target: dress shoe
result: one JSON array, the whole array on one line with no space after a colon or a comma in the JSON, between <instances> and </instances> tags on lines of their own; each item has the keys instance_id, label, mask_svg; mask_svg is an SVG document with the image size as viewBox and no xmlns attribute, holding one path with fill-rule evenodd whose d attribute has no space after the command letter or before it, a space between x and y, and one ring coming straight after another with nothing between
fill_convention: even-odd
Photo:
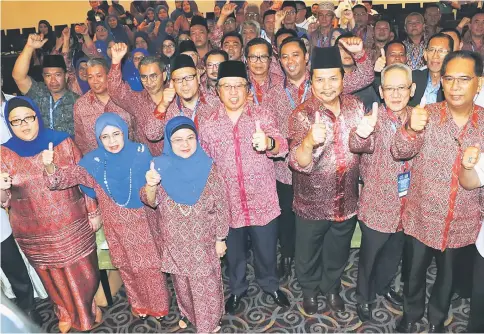
<instances>
[{"instance_id":1,"label":"dress shoe","mask_svg":"<svg viewBox=\"0 0 484 334\"><path fill-rule=\"evenodd\" d=\"M344 312L345 310L345 306L344 302L340 296L339 293L327 293L325 296L330 307L334 312Z\"/></svg>"},{"instance_id":2,"label":"dress shoe","mask_svg":"<svg viewBox=\"0 0 484 334\"><path fill-rule=\"evenodd\" d=\"M284 308L286 308L290 307L290 303L286 295L279 289L274 292L270 293L267 293L273 298L275 303L280 306Z\"/></svg>"},{"instance_id":3,"label":"dress shoe","mask_svg":"<svg viewBox=\"0 0 484 334\"><path fill-rule=\"evenodd\" d=\"M384 298L391 303L397 306L402 306L403 304L403 297L394 290L395 289L390 288L386 294L384 294Z\"/></svg>"},{"instance_id":4,"label":"dress shoe","mask_svg":"<svg viewBox=\"0 0 484 334\"><path fill-rule=\"evenodd\" d=\"M413 333L413 330L412 330L415 324L414 322L408 321L404 318L402 318L396 327L396 332L403 333Z\"/></svg>"},{"instance_id":5,"label":"dress shoe","mask_svg":"<svg viewBox=\"0 0 484 334\"><path fill-rule=\"evenodd\" d=\"M292 257L283 257L281 256L280 262L278 270L278 273L280 280L283 280L290 276L292 267L293 259Z\"/></svg>"},{"instance_id":6,"label":"dress shoe","mask_svg":"<svg viewBox=\"0 0 484 334\"><path fill-rule=\"evenodd\" d=\"M357 312L358 316L363 323L372 319L372 305L370 304L365 303L363 304L357 304Z\"/></svg>"},{"instance_id":7,"label":"dress shoe","mask_svg":"<svg viewBox=\"0 0 484 334\"><path fill-rule=\"evenodd\" d=\"M444 326L443 324L437 325L429 324L428 333L444 333Z\"/></svg>"},{"instance_id":8,"label":"dress shoe","mask_svg":"<svg viewBox=\"0 0 484 334\"><path fill-rule=\"evenodd\" d=\"M317 296L313 296L315 297L304 297L303 300L303 307L306 314L311 315L312 315L318 312L318 307Z\"/></svg>"},{"instance_id":9,"label":"dress shoe","mask_svg":"<svg viewBox=\"0 0 484 334\"><path fill-rule=\"evenodd\" d=\"M225 305L225 309L226 313L228 313L232 315L236 313L236 311L238 308L241 300L245 294L245 291L243 294L239 295L237 295L231 294L227 301Z\"/></svg>"},{"instance_id":10,"label":"dress shoe","mask_svg":"<svg viewBox=\"0 0 484 334\"><path fill-rule=\"evenodd\" d=\"M41 326L43 322L41 317L39 313L38 313L36 309L32 309L32 310L26 312L26 314L31 321L35 324L40 327Z\"/></svg>"}]
</instances>

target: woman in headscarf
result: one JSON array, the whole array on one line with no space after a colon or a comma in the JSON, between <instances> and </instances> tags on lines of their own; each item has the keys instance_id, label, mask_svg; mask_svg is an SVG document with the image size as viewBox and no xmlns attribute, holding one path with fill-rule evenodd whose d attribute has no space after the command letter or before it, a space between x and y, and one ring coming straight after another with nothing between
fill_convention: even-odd
<instances>
[{"instance_id":1,"label":"woman in headscarf","mask_svg":"<svg viewBox=\"0 0 484 334\"><path fill-rule=\"evenodd\" d=\"M143 90L143 85L142 85L138 68L139 63L144 57L149 56L149 52L143 48L137 48L132 51L131 56L122 66L122 76L124 81L128 83L132 90L140 92Z\"/></svg>"},{"instance_id":2,"label":"woman in headscarf","mask_svg":"<svg viewBox=\"0 0 484 334\"><path fill-rule=\"evenodd\" d=\"M192 2L187 0L184 0L182 4L182 8L183 14L178 17L175 22L174 28L176 35L180 31L188 31L190 27L190 23L192 18L194 14L194 11Z\"/></svg>"},{"instance_id":3,"label":"woman in headscarf","mask_svg":"<svg viewBox=\"0 0 484 334\"><path fill-rule=\"evenodd\" d=\"M117 43L124 43L128 45L131 45L130 41L133 39L133 35L127 26L121 24L118 18L114 15L108 15L105 20L105 25L109 32L113 40Z\"/></svg>"},{"instance_id":4,"label":"woman in headscarf","mask_svg":"<svg viewBox=\"0 0 484 334\"><path fill-rule=\"evenodd\" d=\"M36 50L34 56L34 64L38 65L42 64L44 54L45 55L49 55L54 49L56 45L56 37L52 27L48 21L44 20L40 20L38 24L38 33L44 35L44 39L48 39L46 43L39 49Z\"/></svg>"},{"instance_id":5,"label":"woman in headscarf","mask_svg":"<svg viewBox=\"0 0 484 334\"><path fill-rule=\"evenodd\" d=\"M194 122L189 118L182 116L173 117L167 124L165 131L165 142L162 155L155 159L146 175L146 185L141 191L142 201L158 210L159 216L158 222L163 240L161 244L162 264L161 270L171 274L181 318L178 325L185 329L190 321L199 332L215 332L220 329L219 323L224 311L223 285L219 258L224 256L226 250L225 239L228 233L228 223L230 219L230 212L227 203L227 196L223 182L212 161L200 146Z\"/></svg>"},{"instance_id":6,"label":"woman in headscarf","mask_svg":"<svg viewBox=\"0 0 484 334\"><path fill-rule=\"evenodd\" d=\"M143 319L152 316L161 321L162 317L168 314L170 302L165 276L160 270L161 260L155 240L161 240L162 236L156 224L156 211L144 206L139 197L139 193L145 182L144 174L149 167L152 156L146 146L128 140L128 127L125 121L116 114L107 112L100 116L96 122L95 129L98 145L97 149L86 154L77 165L66 168L53 168L53 161L57 162L57 155L53 156L49 151L42 157L47 171L45 179L51 189L70 189L78 184L86 195L97 198L101 211L105 236L109 246L112 263L119 269L133 313ZM56 171L52 174L48 174L48 169Z\"/></svg>"},{"instance_id":7,"label":"woman in headscarf","mask_svg":"<svg viewBox=\"0 0 484 334\"><path fill-rule=\"evenodd\" d=\"M150 38L149 38L147 33L140 31L141 32L136 32L134 35L134 47L137 48L141 48L150 52L154 51L151 49L153 48L151 44L152 44Z\"/></svg>"},{"instance_id":8,"label":"woman in headscarf","mask_svg":"<svg viewBox=\"0 0 484 334\"><path fill-rule=\"evenodd\" d=\"M153 23L155 20L155 12L153 8L152 7L148 7L144 16L144 18L141 23L140 21L138 26L138 28L137 26L138 31L144 31L146 32L151 23Z\"/></svg>"},{"instance_id":9,"label":"woman in headscarf","mask_svg":"<svg viewBox=\"0 0 484 334\"><path fill-rule=\"evenodd\" d=\"M81 153L67 133L45 128L38 108L32 100L26 97L15 97L8 101L5 110L5 117L12 136L1 148L1 172L0 183L2 205L9 208L10 221L15 239L40 277L47 292L54 305L54 310L59 320L59 330L66 334L71 328L81 331L90 330L102 321L102 311L95 305L94 298L99 282L99 276L94 231L98 229L100 224L100 213L94 200L83 197L78 187L54 192L42 185L44 167L41 159L43 151L49 148L55 152L57 166L64 167L77 164L81 158Z\"/></svg>"}]
</instances>

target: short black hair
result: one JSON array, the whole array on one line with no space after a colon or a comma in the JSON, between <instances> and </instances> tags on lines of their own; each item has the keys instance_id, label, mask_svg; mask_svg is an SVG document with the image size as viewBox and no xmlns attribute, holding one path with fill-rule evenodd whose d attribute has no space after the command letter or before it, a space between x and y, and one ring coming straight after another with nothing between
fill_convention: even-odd
<instances>
[{"instance_id":1,"label":"short black hair","mask_svg":"<svg viewBox=\"0 0 484 334\"><path fill-rule=\"evenodd\" d=\"M358 4L356 5L352 8L352 12L353 11L356 9L361 8L365 10L365 12L369 13L368 12L367 8L363 5L362 4Z\"/></svg>"},{"instance_id":2,"label":"short black hair","mask_svg":"<svg viewBox=\"0 0 484 334\"><path fill-rule=\"evenodd\" d=\"M475 12L471 15L470 20L471 18L471 22L475 16L480 14L484 14L484 11L483 10L479 10Z\"/></svg>"},{"instance_id":3,"label":"short black hair","mask_svg":"<svg viewBox=\"0 0 484 334\"><path fill-rule=\"evenodd\" d=\"M437 3L428 3L424 4L424 14L428 8L436 8L440 10L440 8Z\"/></svg>"},{"instance_id":4,"label":"short black hair","mask_svg":"<svg viewBox=\"0 0 484 334\"><path fill-rule=\"evenodd\" d=\"M284 39L279 48L279 54L280 54L283 47L287 44L294 42L296 42L299 46L303 52L304 55L306 55L308 51L304 42L303 40L297 37L290 37L285 39Z\"/></svg>"},{"instance_id":5,"label":"short black hair","mask_svg":"<svg viewBox=\"0 0 484 334\"><path fill-rule=\"evenodd\" d=\"M296 7L298 6L296 5L302 5L304 8L303 9L307 10L306 5L304 1L295 1Z\"/></svg>"},{"instance_id":6,"label":"short black hair","mask_svg":"<svg viewBox=\"0 0 484 334\"><path fill-rule=\"evenodd\" d=\"M291 1L286 1L288 0L284 1L283 2L280 8L281 8L281 10L285 7L291 7L295 9L297 12L297 8L295 2Z\"/></svg>"},{"instance_id":7,"label":"short black hair","mask_svg":"<svg viewBox=\"0 0 484 334\"><path fill-rule=\"evenodd\" d=\"M373 1L369 0L362 0L363 3L369 3L371 6L373 3Z\"/></svg>"},{"instance_id":8,"label":"short black hair","mask_svg":"<svg viewBox=\"0 0 484 334\"><path fill-rule=\"evenodd\" d=\"M388 24L390 28L391 32L392 30L393 32L392 25L389 19L385 18L380 18L376 20L374 24L375 27L377 23L380 22L384 22Z\"/></svg>"},{"instance_id":9,"label":"short black hair","mask_svg":"<svg viewBox=\"0 0 484 334\"><path fill-rule=\"evenodd\" d=\"M479 53L471 51L465 50L459 50L461 51L450 52L445 58L441 70L441 76L444 76L447 68L448 63L453 60L458 58L463 59L468 59L474 61L474 73L477 77L481 77L483 74L483 58Z\"/></svg>"},{"instance_id":10,"label":"short black hair","mask_svg":"<svg viewBox=\"0 0 484 334\"><path fill-rule=\"evenodd\" d=\"M348 38L355 37L355 36L356 35L351 32L344 32L346 33L342 34L336 38L335 42L335 46L338 46L338 44L340 40L340 39L344 38Z\"/></svg>"},{"instance_id":11,"label":"short black hair","mask_svg":"<svg viewBox=\"0 0 484 334\"><path fill-rule=\"evenodd\" d=\"M445 28L440 31L440 33L452 32L455 33L458 38L459 43L462 42L462 36L460 32L457 29L453 28L452 28L448 27L450 28Z\"/></svg>"},{"instance_id":12,"label":"short black hair","mask_svg":"<svg viewBox=\"0 0 484 334\"><path fill-rule=\"evenodd\" d=\"M268 51L269 57L272 57L273 50L272 49L272 45L266 40L262 38L258 37L251 40L246 44L244 52L246 58L248 57L249 49L250 47L258 45L264 45L266 46Z\"/></svg>"},{"instance_id":13,"label":"short black hair","mask_svg":"<svg viewBox=\"0 0 484 334\"><path fill-rule=\"evenodd\" d=\"M225 61L229 60L229 56L227 52L223 50L219 49L213 49L206 53L203 59L203 63L206 64L208 57L214 55L220 55L224 57L224 61Z\"/></svg>"},{"instance_id":14,"label":"short black hair","mask_svg":"<svg viewBox=\"0 0 484 334\"><path fill-rule=\"evenodd\" d=\"M448 35L447 35L440 32L439 33L432 35L428 41L426 47L428 48L430 44L431 41L436 38L442 38L447 40L449 44L449 48L450 52L452 52L454 47L454 42L452 38Z\"/></svg>"},{"instance_id":15,"label":"short black hair","mask_svg":"<svg viewBox=\"0 0 484 334\"><path fill-rule=\"evenodd\" d=\"M406 45L401 41L396 39L393 40L388 42L384 45L384 49L385 53L385 55L388 49L391 45L398 44L402 46L403 46L405 54L407 51Z\"/></svg>"},{"instance_id":16,"label":"short black hair","mask_svg":"<svg viewBox=\"0 0 484 334\"><path fill-rule=\"evenodd\" d=\"M266 17L270 15L275 15L276 13L276 11L274 10L268 10L264 12L263 17L263 22L264 22Z\"/></svg>"},{"instance_id":17,"label":"short black hair","mask_svg":"<svg viewBox=\"0 0 484 334\"><path fill-rule=\"evenodd\" d=\"M280 47L277 45L277 41L278 37L284 34L289 34L293 37L297 37L297 33L296 31L292 29L280 28L276 33L274 38L276 45L276 47Z\"/></svg>"},{"instance_id":18,"label":"short black hair","mask_svg":"<svg viewBox=\"0 0 484 334\"><path fill-rule=\"evenodd\" d=\"M243 45L243 40L242 35L235 31L232 31L225 34L224 34L221 40L221 47L223 47L224 42L227 37L237 37L239 40L241 44L242 47Z\"/></svg>"}]
</instances>

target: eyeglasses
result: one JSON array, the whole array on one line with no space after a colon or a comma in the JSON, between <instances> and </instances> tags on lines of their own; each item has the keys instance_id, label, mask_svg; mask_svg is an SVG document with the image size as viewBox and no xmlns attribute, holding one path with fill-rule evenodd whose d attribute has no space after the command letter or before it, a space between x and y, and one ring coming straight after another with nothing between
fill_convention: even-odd
<instances>
[{"instance_id":1,"label":"eyeglasses","mask_svg":"<svg viewBox=\"0 0 484 334\"><path fill-rule=\"evenodd\" d=\"M447 76L443 76L442 78L444 83L447 84L451 85L454 84L455 81L457 81L459 85L468 85L471 81L471 80L475 78L475 76L469 77L470 76L457 77Z\"/></svg>"},{"instance_id":2,"label":"eyeglasses","mask_svg":"<svg viewBox=\"0 0 484 334\"><path fill-rule=\"evenodd\" d=\"M172 145L179 146L180 146L185 143L189 144L195 141L196 141L196 136L191 136L185 139L179 138L178 138L171 140Z\"/></svg>"},{"instance_id":3,"label":"eyeglasses","mask_svg":"<svg viewBox=\"0 0 484 334\"><path fill-rule=\"evenodd\" d=\"M10 126L21 126L24 122L27 123L25 124L32 123L36 120L36 116L35 115L33 116L28 116L23 119L15 119L8 122L12 125Z\"/></svg>"},{"instance_id":4,"label":"eyeglasses","mask_svg":"<svg viewBox=\"0 0 484 334\"><path fill-rule=\"evenodd\" d=\"M249 13L245 15L249 18L255 18L259 17L259 14L255 13Z\"/></svg>"},{"instance_id":5,"label":"eyeglasses","mask_svg":"<svg viewBox=\"0 0 484 334\"><path fill-rule=\"evenodd\" d=\"M172 49L176 47L172 44L167 44L169 45L163 45L162 48L165 49Z\"/></svg>"},{"instance_id":6,"label":"eyeglasses","mask_svg":"<svg viewBox=\"0 0 484 334\"><path fill-rule=\"evenodd\" d=\"M296 13L296 11L294 10L288 10L287 12L286 10L286 15L295 15Z\"/></svg>"},{"instance_id":7,"label":"eyeglasses","mask_svg":"<svg viewBox=\"0 0 484 334\"><path fill-rule=\"evenodd\" d=\"M332 13L325 13L327 14L322 13L318 13L318 17L324 17L332 19L334 16L334 14Z\"/></svg>"},{"instance_id":8,"label":"eyeglasses","mask_svg":"<svg viewBox=\"0 0 484 334\"><path fill-rule=\"evenodd\" d=\"M233 19L227 19L224 23L224 25L229 25L235 23L235 20Z\"/></svg>"},{"instance_id":9,"label":"eyeglasses","mask_svg":"<svg viewBox=\"0 0 484 334\"><path fill-rule=\"evenodd\" d=\"M431 54L437 53L439 57L440 56L443 57L447 55L450 52L447 50L443 49L429 48L431 49L427 49L427 52Z\"/></svg>"},{"instance_id":10,"label":"eyeglasses","mask_svg":"<svg viewBox=\"0 0 484 334\"><path fill-rule=\"evenodd\" d=\"M207 69L218 69L220 65L220 63L207 63Z\"/></svg>"},{"instance_id":11,"label":"eyeglasses","mask_svg":"<svg viewBox=\"0 0 484 334\"><path fill-rule=\"evenodd\" d=\"M258 56L254 55L251 55L246 58L252 63L257 63L255 62L260 61L262 63L267 63L267 62L270 57L267 55L262 55Z\"/></svg>"},{"instance_id":12,"label":"eyeglasses","mask_svg":"<svg viewBox=\"0 0 484 334\"><path fill-rule=\"evenodd\" d=\"M396 92L400 95L404 94L405 92L411 88L411 85L407 86L391 87L382 87L382 89L383 91L388 93L393 94Z\"/></svg>"},{"instance_id":13,"label":"eyeglasses","mask_svg":"<svg viewBox=\"0 0 484 334\"><path fill-rule=\"evenodd\" d=\"M218 86L223 90L227 92L231 91L233 89L238 90L245 89L247 87L247 83L238 83L240 84L232 85L227 84L221 85Z\"/></svg>"},{"instance_id":14,"label":"eyeglasses","mask_svg":"<svg viewBox=\"0 0 484 334\"><path fill-rule=\"evenodd\" d=\"M185 80L185 82L189 82L193 81L196 75L187 75L187 76L180 78L172 78L175 83L178 84L182 84Z\"/></svg>"},{"instance_id":15,"label":"eyeglasses","mask_svg":"<svg viewBox=\"0 0 484 334\"><path fill-rule=\"evenodd\" d=\"M143 58L144 60L144 56L139 56L137 57L133 57L133 61L140 62Z\"/></svg>"},{"instance_id":16,"label":"eyeglasses","mask_svg":"<svg viewBox=\"0 0 484 334\"><path fill-rule=\"evenodd\" d=\"M161 74L153 73L149 75L140 75L140 78L142 82L147 82L148 80L148 79L153 82L154 81L156 81L160 75Z\"/></svg>"}]
</instances>

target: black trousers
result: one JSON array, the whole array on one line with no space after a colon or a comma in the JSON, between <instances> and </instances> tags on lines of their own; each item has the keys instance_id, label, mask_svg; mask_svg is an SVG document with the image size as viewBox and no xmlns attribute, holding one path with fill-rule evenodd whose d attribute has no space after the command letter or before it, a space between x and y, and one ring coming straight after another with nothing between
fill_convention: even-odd
<instances>
[{"instance_id":1,"label":"black trousers","mask_svg":"<svg viewBox=\"0 0 484 334\"><path fill-rule=\"evenodd\" d=\"M470 317L468 327L468 333L484 333L484 258L481 254L477 253L475 257L473 277L473 287L471 300L470 313Z\"/></svg>"},{"instance_id":2,"label":"black trousers","mask_svg":"<svg viewBox=\"0 0 484 334\"><path fill-rule=\"evenodd\" d=\"M292 208L293 202L293 186L278 182L277 183L277 193L281 210L281 214L278 218L278 234L281 256L284 257L294 257L295 247L295 215Z\"/></svg>"},{"instance_id":3,"label":"black trousers","mask_svg":"<svg viewBox=\"0 0 484 334\"><path fill-rule=\"evenodd\" d=\"M341 277L349 257L351 241L356 225L356 216L350 219L342 222L336 222L324 220L309 220L296 216L296 237L295 260L295 268L297 277L305 297L312 297L317 295L320 290L323 294L330 293L337 293L340 291Z\"/></svg>"},{"instance_id":4,"label":"black trousers","mask_svg":"<svg viewBox=\"0 0 484 334\"><path fill-rule=\"evenodd\" d=\"M442 325L447 317L453 291L453 284L455 280L455 268L460 256L462 248L452 249L447 249L442 252L427 246L413 237L406 235L405 240L404 258L406 274L406 280L404 286L404 316L407 321L417 322L423 317L425 310L426 284L426 274L433 257L435 257L437 272L435 282L432 288L428 304L428 319L430 324L435 325Z\"/></svg>"},{"instance_id":5,"label":"black trousers","mask_svg":"<svg viewBox=\"0 0 484 334\"><path fill-rule=\"evenodd\" d=\"M13 291L16 297L17 306L21 309L27 312L34 309L34 293L32 284L26 267L17 245L15 242L13 235L11 235L1 243L1 267L5 275L8 279L11 285Z\"/></svg>"},{"instance_id":6,"label":"black trousers","mask_svg":"<svg viewBox=\"0 0 484 334\"><path fill-rule=\"evenodd\" d=\"M232 294L239 295L243 294L248 288L249 284L246 279L246 271L248 255L248 239L250 235L252 249L254 258L254 265L256 281L265 292L271 293L279 289L279 279L277 275L277 221L275 219L265 226L253 226L238 228L230 228L226 243L227 243L227 258L229 282L230 289Z\"/></svg>"},{"instance_id":7,"label":"black trousers","mask_svg":"<svg viewBox=\"0 0 484 334\"><path fill-rule=\"evenodd\" d=\"M358 303L373 303L376 299L377 294L385 294L389 289L393 279L398 271L398 267L402 257L404 241L404 235L403 231L392 233L385 233L374 230L370 228L360 221L359 223L362 234L362 239L359 254L359 258L356 297Z\"/></svg>"}]
</instances>

